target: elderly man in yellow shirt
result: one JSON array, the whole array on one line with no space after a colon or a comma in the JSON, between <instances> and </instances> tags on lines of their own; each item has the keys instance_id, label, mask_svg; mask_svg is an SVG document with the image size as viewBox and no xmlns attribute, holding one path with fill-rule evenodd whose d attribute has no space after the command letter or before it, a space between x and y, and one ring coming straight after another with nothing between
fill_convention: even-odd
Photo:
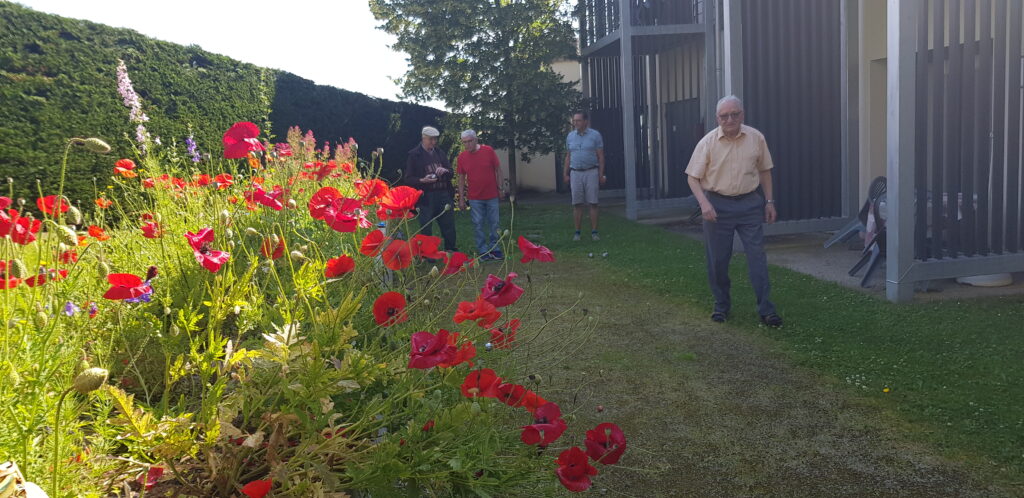
<instances>
[{"instance_id":1,"label":"elderly man in yellow shirt","mask_svg":"<svg viewBox=\"0 0 1024 498\"><path fill-rule=\"evenodd\" d=\"M757 130L743 124L743 107L739 98L731 95L720 99L716 109L718 126L700 140L685 171L688 176L688 183L702 210L709 282L715 302L711 319L716 322L725 322L731 309L729 265L733 250L734 233L739 235L747 257L749 277L757 299L757 309L763 323L773 327L781 327L782 321L769 297L770 287L766 256L763 245L763 223L773 223L777 216L774 204L771 172L773 164L764 136Z\"/></svg>"}]
</instances>

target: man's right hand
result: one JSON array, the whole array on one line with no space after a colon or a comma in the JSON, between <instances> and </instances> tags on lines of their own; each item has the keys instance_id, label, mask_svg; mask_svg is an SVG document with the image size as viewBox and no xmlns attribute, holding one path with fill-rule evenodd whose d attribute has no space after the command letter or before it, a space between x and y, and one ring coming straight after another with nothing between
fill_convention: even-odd
<instances>
[{"instance_id":1,"label":"man's right hand","mask_svg":"<svg viewBox=\"0 0 1024 498\"><path fill-rule=\"evenodd\" d=\"M565 175L564 173L564 181L566 184L570 183L570 174L566 173Z\"/></svg>"},{"instance_id":2,"label":"man's right hand","mask_svg":"<svg viewBox=\"0 0 1024 498\"><path fill-rule=\"evenodd\" d=\"M711 222L717 222L717 213L709 201L708 203L700 206L702 214L702 218L706 221Z\"/></svg>"},{"instance_id":3,"label":"man's right hand","mask_svg":"<svg viewBox=\"0 0 1024 498\"><path fill-rule=\"evenodd\" d=\"M426 176L420 179L421 184L422 183L433 183L437 182L437 178L436 177Z\"/></svg>"},{"instance_id":4,"label":"man's right hand","mask_svg":"<svg viewBox=\"0 0 1024 498\"><path fill-rule=\"evenodd\" d=\"M463 211L467 210L467 205L465 201L460 201L459 204L459 210Z\"/></svg>"}]
</instances>

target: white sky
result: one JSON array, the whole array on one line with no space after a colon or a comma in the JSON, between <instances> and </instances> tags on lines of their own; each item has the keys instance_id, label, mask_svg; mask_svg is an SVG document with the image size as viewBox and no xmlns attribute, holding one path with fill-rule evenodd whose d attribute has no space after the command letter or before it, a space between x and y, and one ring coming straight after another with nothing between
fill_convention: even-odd
<instances>
[{"instance_id":1,"label":"white sky","mask_svg":"<svg viewBox=\"0 0 1024 498\"><path fill-rule=\"evenodd\" d=\"M404 75L407 68L406 55L389 48L395 37L375 28L377 24L370 11L367 0L302 0L280 1L250 0L245 2L216 0L14 0L35 10L134 30L151 37L184 45L195 44L208 51L261 66L284 70L315 82L392 100L398 100L399 88L389 79ZM425 105L443 108L440 102L426 102Z\"/></svg>"}]
</instances>

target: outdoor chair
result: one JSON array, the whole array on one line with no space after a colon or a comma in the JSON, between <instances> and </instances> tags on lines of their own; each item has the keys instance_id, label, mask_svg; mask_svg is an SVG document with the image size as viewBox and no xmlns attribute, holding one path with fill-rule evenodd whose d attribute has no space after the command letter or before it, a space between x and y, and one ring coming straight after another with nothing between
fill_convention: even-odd
<instances>
[{"instance_id":1,"label":"outdoor chair","mask_svg":"<svg viewBox=\"0 0 1024 498\"><path fill-rule=\"evenodd\" d=\"M886 177L880 176L875 178L869 186L868 197L857 216L824 243L824 248L828 248L837 243L845 242L858 233L862 232L866 225L868 212L871 206L878 197L886 194L887 184Z\"/></svg>"},{"instance_id":2,"label":"outdoor chair","mask_svg":"<svg viewBox=\"0 0 1024 498\"><path fill-rule=\"evenodd\" d=\"M874 230L866 229L866 244L860 259L849 272L850 277L854 275L867 264L867 269L860 283L861 287L869 287L868 282L874 272L885 258L886 250L886 220L885 209L886 196L884 193L876 198L869 208L870 221L865 226L874 224Z\"/></svg>"}]
</instances>

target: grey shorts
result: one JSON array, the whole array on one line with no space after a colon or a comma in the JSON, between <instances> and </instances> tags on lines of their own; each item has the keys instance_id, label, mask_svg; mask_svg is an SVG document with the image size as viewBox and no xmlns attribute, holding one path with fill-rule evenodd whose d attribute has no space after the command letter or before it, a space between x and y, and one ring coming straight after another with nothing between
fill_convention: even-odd
<instances>
[{"instance_id":1,"label":"grey shorts","mask_svg":"<svg viewBox=\"0 0 1024 498\"><path fill-rule=\"evenodd\" d=\"M570 170L570 181L572 204L577 205L585 203L598 205L598 195L600 175L599 174L599 168L595 167L585 171Z\"/></svg>"}]
</instances>

